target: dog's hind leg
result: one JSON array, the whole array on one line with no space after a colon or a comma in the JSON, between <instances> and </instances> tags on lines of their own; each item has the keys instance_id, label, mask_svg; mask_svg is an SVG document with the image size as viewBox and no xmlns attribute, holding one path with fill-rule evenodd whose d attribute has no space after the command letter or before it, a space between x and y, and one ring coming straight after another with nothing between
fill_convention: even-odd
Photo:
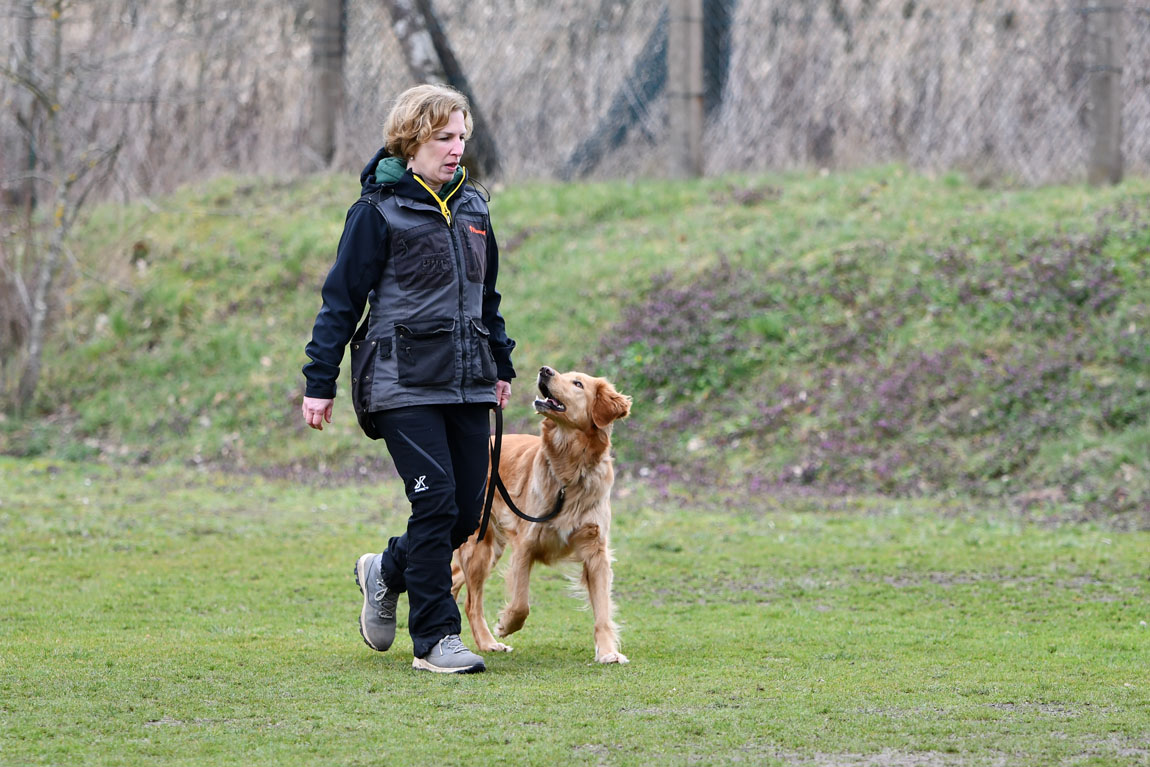
<instances>
[{"instance_id":1,"label":"dog's hind leg","mask_svg":"<svg viewBox=\"0 0 1150 767\"><path fill-rule=\"evenodd\" d=\"M587 589L594 618L595 659L601 663L629 663L628 658L619 651L618 630L613 618L612 581L611 554L606 536L601 534L599 525L589 525L577 531L573 539L583 562L582 582Z\"/></svg>"},{"instance_id":2,"label":"dog's hind leg","mask_svg":"<svg viewBox=\"0 0 1150 767\"><path fill-rule=\"evenodd\" d=\"M460 592L465 582L465 577L460 561L461 555L458 549L454 555L451 563L452 583L451 590L452 598L457 600ZM468 546L465 542L464 546Z\"/></svg>"},{"instance_id":3,"label":"dog's hind leg","mask_svg":"<svg viewBox=\"0 0 1150 767\"><path fill-rule=\"evenodd\" d=\"M465 603L465 611L477 649L482 652L510 652L513 648L496 640L489 629L484 614L483 597L484 585L498 557L498 550L489 543L470 540L457 549L461 576L467 587ZM453 567L453 591L458 592L454 585L455 572Z\"/></svg>"}]
</instances>

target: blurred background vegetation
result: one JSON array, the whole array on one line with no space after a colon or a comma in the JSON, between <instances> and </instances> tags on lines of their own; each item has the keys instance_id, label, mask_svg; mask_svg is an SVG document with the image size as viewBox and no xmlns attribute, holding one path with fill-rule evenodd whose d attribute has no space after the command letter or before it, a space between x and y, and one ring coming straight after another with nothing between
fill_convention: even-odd
<instances>
[{"instance_id":1,"label":"blurred background vegetation","mask_svg":"<svg viewBox=\"0 0 1150 767\"><path fill-rule=\"evenodd\" d=\"M298 422L302 353L362 160L375 150L388 101L417 80L442 79L469 91L481 119L469 162L488 188L503 255L501 286L520 375L510 416L516 429L534 430L529 383L541 363L607 375L636 399L635 416L616 433L622 471L655 484L753 498L764 492L999 497L1023 512L1150 526L1147 169L1150 116L1150 15L1126 3L1096 8L1046 0L933 7L913 2L702 2L691 95L701 113L698 169L675 145L679 4L258 0L239 9L214 0L3 1L0 143L0 452L65 460L179 464L332 481L391 471L382 447L365 443L343 401L331 430L313 435Z\"/></svg>"},{"instance_id":2,"label":"blurred background vegetation","mask_svg":"<svg viewBox=\"0 0 1150 767\"><path fill-rule=\"evenodd\" d=\"M634 415L615 430L621 470L634 478L752 497L765 492L999 497L1037 515L1052 510L1143 527L1150 495L1150 349L1147 339L1150 184L1139 180L1100 190L1075 186L1020 190L982 190L957 173L934 178L887 166L849 173L772 175L666 182L539 184L494 189L491 209L502 248L501 286L509 331L519 342L511 429L534 431L532 380L541 363L606 375L635 399ZM169 462L322 481L391 475L385 450L363 440L345 398L337 399L336 422L321 434L305 429L298 415L305 345L355 181L342 173L282 181L226 178L187 189L156 204L101 205L77 237L84 245L45 362L45 378L28 414L0 422L0 450L8 454L136 463Z\"/></svg>"}]
</instances>

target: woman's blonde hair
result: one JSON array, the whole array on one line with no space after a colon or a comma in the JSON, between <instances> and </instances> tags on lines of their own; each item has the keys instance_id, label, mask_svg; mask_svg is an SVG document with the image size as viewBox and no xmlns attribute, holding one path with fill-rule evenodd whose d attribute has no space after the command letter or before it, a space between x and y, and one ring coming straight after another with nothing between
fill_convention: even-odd
<instances>
[{"instance_id":1,"label":"woman's blonde hair","mask_svg":"<svg viewBox=\"0 0 1150 767\"><path fill-rule=\"evenodd\" d=\"M433 84L426 84L410 88L400 95L387 117L384 127L384 146L390 154L405 160L413 156L420 145L428 141L434 133L447 125L453 112L457 110L463 112L466 134L465 139L470 137L473 127L468 100L462 93L448 86Z\"/></svg>"}]
</instances>

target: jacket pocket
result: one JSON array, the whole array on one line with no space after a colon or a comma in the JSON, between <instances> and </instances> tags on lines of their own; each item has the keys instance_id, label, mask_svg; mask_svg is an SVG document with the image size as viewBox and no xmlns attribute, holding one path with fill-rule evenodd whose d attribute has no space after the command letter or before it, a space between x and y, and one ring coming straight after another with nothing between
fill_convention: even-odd
<instances>
[{"instance_id":1,"label":"jacket pocket","mask_svg":"<svg viewBox=\"0 0 1150 767\"><path fill-rule=\"evenodd\" d=\"M402 233L393 252L397 281L401 288L408 291L428 291L450 285L455 278L455 268L449 232L441 222L417 227Z\"/></svg>"},{"instance_id":2,"label":"jacket pocket","mask_svg":"<svg viewBox=\"0 0 1150 767\"><path fill-rule=\"evenodd\" d=\"M481 284L485 278L487 263L487 222L483 219L461 218L459 222L462 233L462 240L465 244L466 254L466 274L468 281Z\"/></svg>"},{"instance_id":3,"label":"jacket pocket","mask_svg":"<svg viewBox=\"0 0 1150 767\"><path fill-rule=\"evenodd\" d=\"M497 368L490 345L490 332L479 319L471 318L471 370L472 376L477 382L488 383L494 383L497 379Z\"/></svg>"},{"instance_id":4,"label":"jacket pocket","mask_svg":"<svg viewBox=\"0 0 1150 767\"><path fill-rule=\"evenodd\" d=\"M402 386L437 386L451 382L455 377L456 348L454 341L455 320L451 318L401 322L395 324L398 380Z\"/></svg>"},{"instance_id":5,"label":"jacket pocket","mask_svg":"<svg viewBox=\"0 0 1150 767\"><path fill-rule=\"evenodd\" d=\"M367 436L373 439L379 439L381 435L376 432L369 413L373 382L375 377L376 360L390 358L392 351L392 340L388 338L353 339L351 346L351 393L352 403L361 427Z\"/></svg>"}]
</instances>

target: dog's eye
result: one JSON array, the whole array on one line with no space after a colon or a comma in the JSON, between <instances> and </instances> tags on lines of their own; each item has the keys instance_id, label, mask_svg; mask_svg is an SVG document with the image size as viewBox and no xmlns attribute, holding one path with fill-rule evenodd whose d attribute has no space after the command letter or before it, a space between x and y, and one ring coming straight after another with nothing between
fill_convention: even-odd
<instances>
[{"instance_id":1,"label":"dog's eye","mask_svg":"<svg viewBox=\"0 0 1150 767\"><path fill-rule=\"evenodd\" d=\"M584 386L583 383L579 380L574 380L573 382L574 386L575 386L581 389L585 387Z\"/></svg>"}]
</instances>

